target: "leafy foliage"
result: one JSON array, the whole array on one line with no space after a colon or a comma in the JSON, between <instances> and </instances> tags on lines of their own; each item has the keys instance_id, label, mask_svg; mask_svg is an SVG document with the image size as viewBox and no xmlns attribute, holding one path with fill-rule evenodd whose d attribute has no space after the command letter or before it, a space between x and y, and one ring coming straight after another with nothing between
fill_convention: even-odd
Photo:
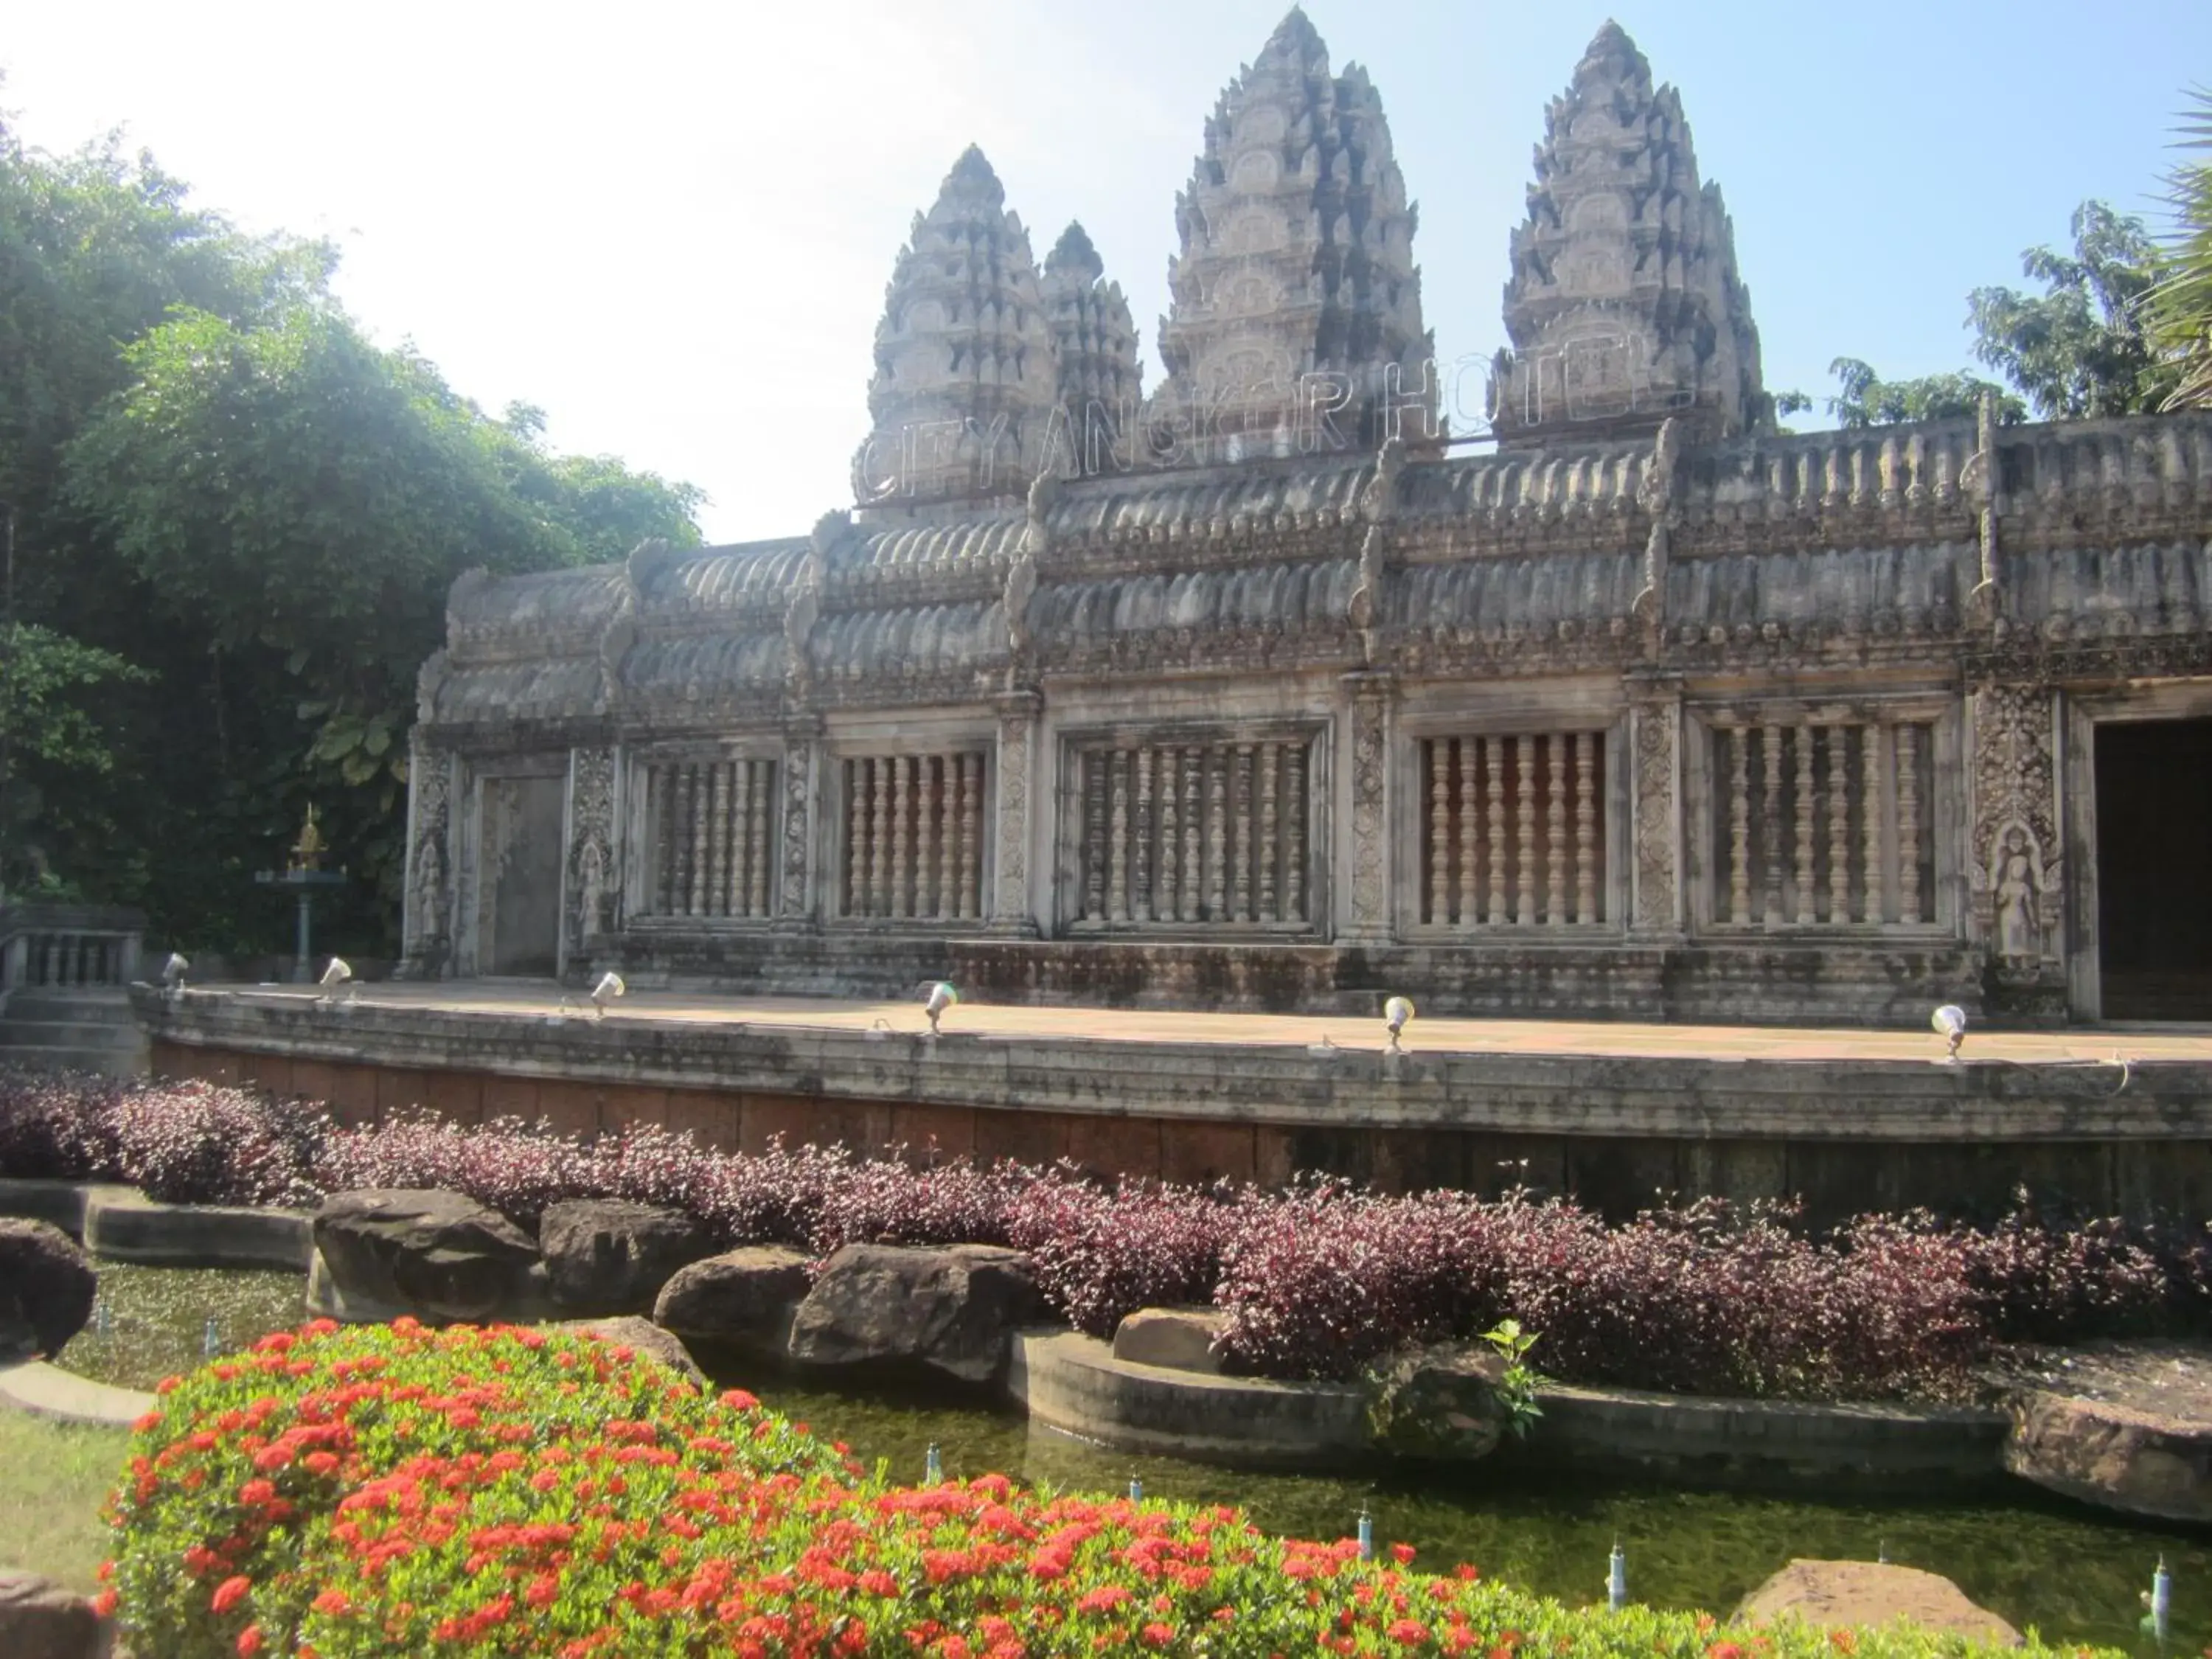
<instances>
[{"instance_id":1,"label":"leafy foliage","mask_svg":"<svg viewBox=\"0 0 2212 1659\"><path fill-rule=\"evenodd\" d=\"M440 641L447 589L463 569L524 570L620 557L647 536L694 544L700 492L601 458L560 456L545 448L534 410L494 420L453 390L419 354L370 343L330 295L336 255L326 243L245 237L154 162L110 141L61 158L27 149L0 118L0 498L16 507L19 608L27 649L7 653L0 704L14 731L52 731L51 752L29 754L17 821L0 824L0 880L49 866L88 896L145 905L157 933L191 948L258 951L286 937L283 901L255 890L251 874L277 861L311 799L352 883L326 901L326 939L343 950L388 951L401 865L405 761L416 668Z\"/></svg>"},{"instance_id":2,"label":"leafy foliage","mask_svg":"<svg viewBox=\"0 0 2212 1659\"><path fill-rule=\"evenodd\" d=\"M1574 1610L1483 1579L1471 1565L1443 1577L1413 1571L1409 1545L1369 1562L1352 1538L1325 1543L1267 1537L1236 1509L1035 1492L996 1474L918 1488L893 1488L737 1389L707 1400L662 1369L602 1341L513 1329L426 1331L405 1321L343 1332L321 1322L169 1383L137 1429L115 1514L119 1547L101 1598L135 1649L183 1659L250 1659L264 1651L344 1659L400 1652L470 1656L931 1655L941 1659L1014 1659L1152 1650L1223 1658L1317 1653L1670 1659L1963 1659L1992 1650L1898 1626L1852 1636L1793 1621L1753 1633L1691 1612Z\"/></svg>"},{"instance_id":3,"label":"leafy foliage","mask_svg":"<svg viewBox=\"0 0 2212 1659\"><path fill-rule=\"evenodd\" d=\"M1996 285L1977 289L1969 295L1967 325L1974 331L1973 356L2003 378L2001 385L1961 371L1890 381L1862 359L1838 356L1830 366L1838 390L1821 401L1838 426L1847 429L1899 422L1972 417L1984 393L1996 396L1999 422L2112 416L2155 410L2172 391L2176 373L2172 340L2155 337L2146 327L2147 307L2161 283L2162 258L2142 222L2093 199L2078 206L2071 219L2072 252L2034 246L2022 254L2023 274L2043 287L2039 295ZM1794 390L1776 396L1777 413L1786 415L1810 410L1815 399ZM2174 325L2185 337L2187 323Z\"/></svg>"},{"instance_id":4,"label":"leafy foliage","mask_svg":"<svg viewBox=\"0 0 2212 1659\"><path fill-rule=\"evenodd\" d=\"M2190 106L2181 118L2179 144L2199 156L2176 167L2167 179L2167 201L2174 215L2175 228L2160 280L2147 299L2147 319L2154 341L2174 363L2174 382L2166 408L2212 408L2212 159L2203 159L2212 151L2212 89L2198 88L2189 93Z\"/></svg>"},{"instance_id":5,"label":"leafy foliage","mask_svg":"<svg viewBox=\"0 0 2212 1659\"><path fill-rule=\"evenodd\" d=\"M376 1127L340 1127L317 1107L203 1084L144 1085L0 1078L0 1175L137 1181L155 1196L186 1201L306 1204L325 1193L375 1187L441 1187L466 1194L530 1227L558 1199L617 1196L685 1210L727 1244L782 1243L824 1258L846 1243L1006 1243L1029 1254L1046 1297L1073 1326L1103 1338L1139 1307L1212 1304L1226 1316L1219 1349L1231 1368L1281 1377L1350 1378L1387 1353L1433 1341L1482 1340L1508 1320L1542 1334L1542 1370L1564 1380L1714 1395L1814 1398L1962 1397L1996 1344L2197 1332L2212 1315L2212 1228L2046 1217L2020 1194L2013 1213L1989 1229L1942 1222L1925 1213L1863 1216L1825 1236L1808 1232L1787 1206L1703 1201L1654 1209L1618 1225L1566 1201L1438 1192L1398 1197L1314 1179L1285 1191L1089 1182L1072 1169L866 1159L832 1146L725 1154L650 1125L588 1142L509 1120L465 1127L411 1114Z\"/></svg>"}]
</instances>

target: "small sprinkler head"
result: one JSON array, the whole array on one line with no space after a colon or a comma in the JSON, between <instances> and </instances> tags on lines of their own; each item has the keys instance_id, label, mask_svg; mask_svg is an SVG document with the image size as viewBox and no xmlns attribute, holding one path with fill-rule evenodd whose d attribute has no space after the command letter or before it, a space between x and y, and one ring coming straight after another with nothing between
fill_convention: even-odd
<instances>
[{"instance_id":1,"label":"small sprinkler head","mask_svg":"<svg viewBox=\"0 0 2212 1659\"><path fill-rule=\"evenodd\" d=\"M938 981L930 988L925 1003L925 1012L928 1018L932 1035L939 1035L941 1017L946 1010L957 1004L959 999L956 988L947 981Z\"/></svg>"},{"instance_id":2,"label":"small sprinkler head","mask_svg":"<svg viewBox=\"0 0 2212 1659\"><path fill-rule=\"evenodd\" d=\"M1416 1010L1411 1000L1401 995L1394 995L1386 1001L1383 1009L1390 1049L1395 1051L1400 1050L1401 1035L1407 1024L1415 1017Z\"/></svg>"},{"instance_id":3,"label":"small sprinkler head","mask_svg":"<svg viewBox=\"0 0 2212 1659\"><path fill-rule=\"evenodd\" d=\"M944 1479L940 1449L937 1443L932 1442L927 1444L926 1454L925 1483L933 1486L941 1484Z\"/></svg>"}]
</instances>

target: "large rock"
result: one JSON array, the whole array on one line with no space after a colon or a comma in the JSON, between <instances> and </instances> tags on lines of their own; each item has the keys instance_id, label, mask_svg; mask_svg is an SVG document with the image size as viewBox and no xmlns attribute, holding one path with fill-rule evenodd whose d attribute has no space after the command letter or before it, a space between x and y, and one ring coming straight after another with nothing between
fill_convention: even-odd
<instances>
[{"instance_id":1,"label":"large rock","mask_svg":"<svg viewBox=\"0 0 2212 1659\"><path fill-rule=\"evenodd\" d=\"M2009 1370L2013 1426L2003 1453L2006 1468L2030 1480L2080 1500L2135 1515L2199 1523L2212 1522L2212 1344L2172 1341L2100 1344L2075 1351L2051 1350L2016 1356Z\"/></svg>"},{"instance_id":2,"label":"large rock","mask_svg":"<svg viewBox=\"0 0 2212 1659\"><path fill-rule=\"evenodd\" d=\"M92 1314L97 1280L90 1259L65 1233L46 1221L0 1218L0 1362L39 1354L52 1357L84 1326Z\"/></svg>"},{"instance_id":3,"label":"large rock","mask_svg":"<svg viewBox=\"0 0 2212 1659\"><path fill-rule=\"evenodd\" d=\"M1215 1345L1227 1322L1227 1315L1217 1310L1200 1308L1142 1309L1124 1316L1116 1328L1112 1345L1113 1357L1119 1361L1208 1375L1221 1375L1221 1364Z\"/></svg>"},{"instance_id":4,"label":"large rock","mask_svg":"<svg viewBox=\"0 0 2212 1659\"><path fill-rule=\"evenodd\" d=\"M679 1211L618 1200L591 1199L556 1202L544 1210L538 1241L554 1299L562 1306L596 1314L641 1313L651 1309L660 1289L678 1269L708 1255L713 1247L701 1224Z\"/></svg>"},{"instance_id":5,"label":"large rock","mask_svg":"<svg viewBox=\"0 0 2212 1659\"><path fill-rule=\"evenodd\" d=\"M989 1382L1004 1368L1012 1331L1041 1318L1046 1311L1025 1255L1008 1249L976 1244L932 1249L855 1244L843 1247L830 1258L794 1316L789 1343L791 1357L809 1364L834 1365L920 1364L969 1382Z\"/></svg>"},{"instance_id":6,"label":"large rock","mask_svg":"<svg viewBox=\"0 0 2212 1659\"><path fill-rule=\"evenodd\" d=\"M433 1320L478 1321L515 1311L535 1299L538 1249L529 1237L501 1213L458 1194L435 1189L383 1189L337 1194L325 1203L313 1219L314 1239L331 1280L341 1297L367 1305L403 1309Z\"/></svg>"},{"instance_id":7,"label":"large rock","mask_svg":"<svg viewBox=\"0 0 2212 1659\"><path fill-rule=\"evenodd\" d=\"M2020 1646L2021 1636L2007 1620L1972 1602L1951 1580L1925 1571L1884 1563L1802 1559L1793 1560L1751 1594L1738 1610L1738 1620L1763 1626L1787 1614L1822 1627L1879 1626L1903 1618L1926 1630L2006 1645Z\"/></svg>"},{"instance_id":8,"label":"large rock","mask_svg":"<svg viewBox=\"0 0 2212 1659\"><path fill-rule=\"evenodd\" d=\"M37 1575L0 1568L0 1654L9 1659L93 1659L106 1650L107 1635L88 1601Z\"/></svg>"},{"instance_id":9,"label":"large rock","mask_svg":"<svg viewBox=\"0 0 2212 1659\"><path fill-rule=\"evenodd\" d=\"M653 1310L653 1322L681 1336L741 1346L781 1342L794 1307L807 1295L811 1280L806 1256L784 1246L745 1247L696 1261L679 1269L662 1288Z\"/></svg>"},{"instance_id":10,"label":"large rock","mask_svg":"<svg viewBox=\"0 0 2212 1659\"><path fill-rule=\"evenodd\" d=\"M1483 1458L1494 1449L1510 1418L1498 1391L1507 1367L1504 1357L1488 1346L1443 1344L1402 1352L1386 1359L1372 1374L1370 1420L1377 1449L1407 1455L1463 1461Z\"/></svg>"},{"instance_id":11,"label":"large rock","mask_svg":"<svg viewBox=\"0 0 2212 1659\"><path fill-rule=\"evenodd\" d=\"M634 1316L618 1316L602 1318L560 1322L546 1328L595 1337L611 1344L627 1347L684 1375L696 1388L704 1392L708 1380L680 1340L647 1320Z\"/></svg>"}]
</instances>

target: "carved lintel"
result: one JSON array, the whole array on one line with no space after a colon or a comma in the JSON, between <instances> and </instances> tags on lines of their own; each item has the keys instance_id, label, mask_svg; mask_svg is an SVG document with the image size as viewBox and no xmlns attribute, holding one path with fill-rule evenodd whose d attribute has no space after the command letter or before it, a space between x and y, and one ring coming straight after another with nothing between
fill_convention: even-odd
<instances>
[{"instance_id":1,"label":"carved lintel","mask_svg":"<svg viewBox=\"0 0 2212 1659\"><path fill-rule=\"evenodd\" d=\"M1351 703L1348 913L1336 933L1340 943L1385 944L1392 938L1389 875L1389 757L1396 678L1388 672L1368 672L1346 675L1342 679Z\"/></svg>"},{"instance_id":2,"label":"carved lintel","mask_svg":"<svg viewBox=\"0 0 2212 1659\"><path fill-rule=\"evenodd\" d=\"M998 719L996 753L995 875L989 932L1012 937L1036 937L1039 930L1030 907L1028 858L1031 834L1032 765L1036 729L1042 705L1042 695L1030 688L1006 692L995 700Z\"/></svg>"}]
</instances>

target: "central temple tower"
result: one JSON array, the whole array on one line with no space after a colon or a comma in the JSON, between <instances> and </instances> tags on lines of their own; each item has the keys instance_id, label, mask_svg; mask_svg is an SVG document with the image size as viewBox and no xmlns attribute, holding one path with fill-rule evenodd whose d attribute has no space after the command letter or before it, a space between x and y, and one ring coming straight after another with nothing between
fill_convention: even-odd
<instances>
[{"instance_id":1,"label":"central temple tower","mask_svg":"<svg viewBox=\"0 0 2212 1659\"><path fill-rule=\"evenodd\" d=\"M1376 447L1397 416L1409 441L1430 436L1435 398L1425 370L1433 343L1423 324L1419 273L1411 257L1418 211L1409 204L1377 91L1358 65L1333 76L1326 46L1302 10L1293 9L1223 95L1205 127L1202 152L1176 206L1181 251L1170 264L1170 308L1158 335L1167 382L1153 406L1152 443L1198 462Z\"/></svg>"}]
</instances>

